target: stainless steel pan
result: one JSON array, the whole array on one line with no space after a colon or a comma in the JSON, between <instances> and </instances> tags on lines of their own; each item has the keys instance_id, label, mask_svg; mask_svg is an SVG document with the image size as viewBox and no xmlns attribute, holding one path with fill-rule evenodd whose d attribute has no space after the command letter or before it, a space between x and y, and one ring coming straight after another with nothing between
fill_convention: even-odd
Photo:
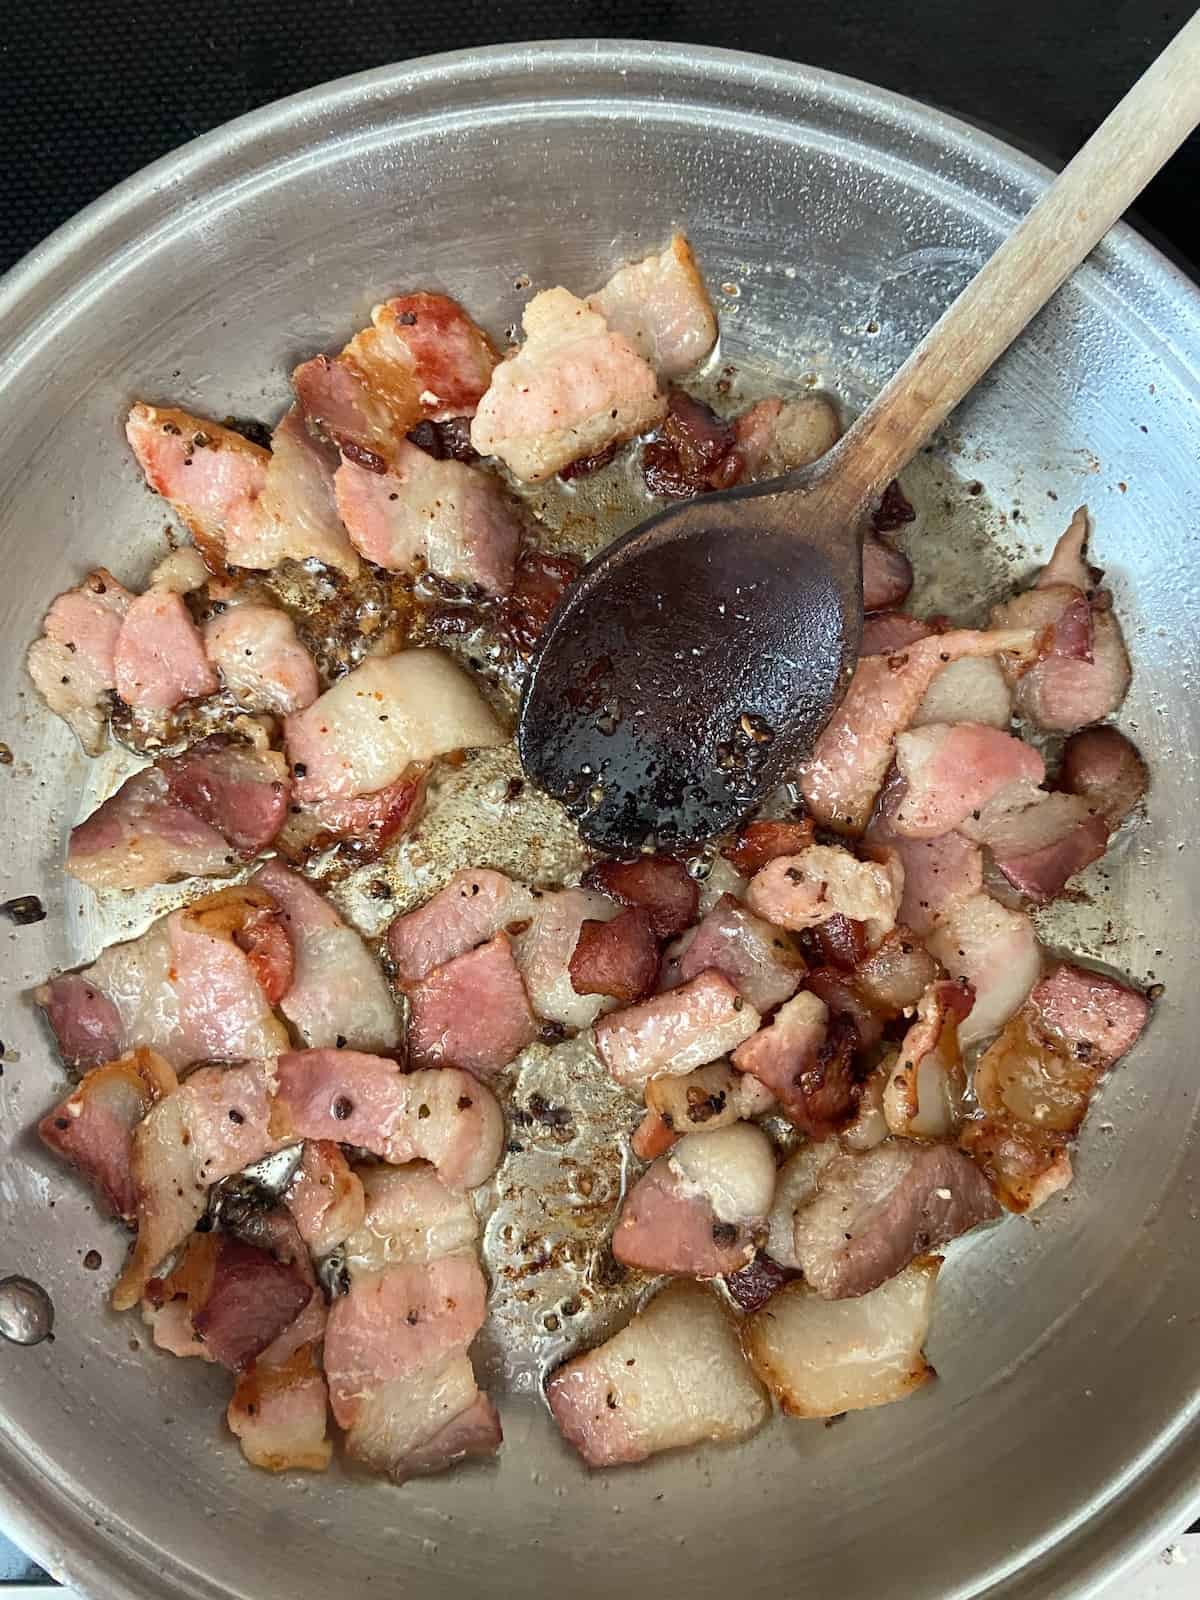
<instances>
[{"instance_id":1,"label":"stainless steel pan","mask_svg":"<svg viewBox=\"0 0 1200 1600\"><path fill-rule=\"evenodd\" d=\"M220 1425L223 1375L130 1347L138 1327L102 1309L121 1242L27 1134L60 1077L24 991L45 973L88 957L96 934L56 870L85 777L68 735L33 700L20 663L47 600L94 560L140 578L163 529L123 451L119 422L130 396L171 397L210 413L273 414L296 356L340 342L382 292L412 283L444 285L498 331L515 318L528 279L584 287L682 223L723 296L726 356L766 355L862 399L898 361L1045 182L1042 169L958 122L858 83L772 61L666 46L594 43L502 48L387 69L300 96L228 127L147 170L54 237L0 287L1 737L15 757L1 772L0 896L40 893L48 920L5 933L0 1268L44 1281L59 1311L54 1344L0 1351L0 1482L7 1520L42 1560L89 1595L131 1599L505 1594L872 1597L1079 1596L1183 1521L1200 1488L1197 1333L1200 1217L1196 820L1200 634L1200 299L1193 287L1131 232L1119 229L989 379L919 476L927 523L914 546L926 578L993 588L1009 570L981 534L1018 567L1038 559L1077 502L1089 501L1136 662L1125 718L1155 775L1148 816L1051 936L1166 987L1151 1030L1092 1113L1070 1196L976 1241L945 1271L932 1352L942 1380L902 1405L830 1427L777 1423L745 1449L681 1455L605 1477L589 1477L558 1441L534 1396L511 1397L500 1464L401 1489L341 1476L277 1480L245 1470ZM100 1273L81 1266L93 1246L106 1258Z\"/></svg>"}]
</instances>

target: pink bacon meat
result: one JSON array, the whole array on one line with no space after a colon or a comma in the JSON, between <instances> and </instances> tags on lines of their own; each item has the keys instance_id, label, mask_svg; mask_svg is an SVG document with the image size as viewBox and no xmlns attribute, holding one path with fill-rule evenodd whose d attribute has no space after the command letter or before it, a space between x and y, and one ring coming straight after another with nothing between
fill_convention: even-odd
<instances>
[{"instance_id":1,"label":"pink bacon meat","mask_svg":"<svg viewBox=\"0 0 1200 1600\"><path fill-rule=\"evenodd\" d=\"M94 570L79 587L57 596L44 619L42 636L31 646L26 660L29 674L49 708L69 724L88 754L98 754L104 745L109 692L116 689L115 651L122 621L134 597L104 568Z\"/></svg>"}]
</instances>

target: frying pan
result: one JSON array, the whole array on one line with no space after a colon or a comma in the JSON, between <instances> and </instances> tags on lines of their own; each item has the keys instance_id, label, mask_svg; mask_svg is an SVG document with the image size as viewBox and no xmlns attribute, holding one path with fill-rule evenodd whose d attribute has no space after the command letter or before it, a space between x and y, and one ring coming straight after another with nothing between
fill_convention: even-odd
<instances>
[{"instance_id":1,"label":"frying pan","mask_svg":"<svg viewBox=\"0 0 1200 1600\"><path fill-rule=\"evenodd\" d=\"M673 1455L605 1476L589 1476L553 1433L528 1368L512 1368L500 1462L401 1488L344 1474L274 1478L245 1469L221 1424L226 1378L145 1349L144 1329L103 1309L123 1242L27 1132L62 1080L26 991L46 973L90 958L100 940L137 930L153 908L132 899L100 922L87 899L69 894L57 865L89 778L66 730L41 709L22 673L23 650L50 597L99 560L136 582L163 547L163 518L124 455L120 419L135 394L221 415L276 415L295 359L340 344L384 293L412 285L444 286L498 333L516 319L530 283L587 288L682 224L723 302L723 362L811 375L856 405L877 387L1041 189L1047 173L995 140L923 107L841 77L758 58L665 45L588 43L503 47L389 68L307 93L232 124L148 169L58 233L0 286L1 737L15 757L1 772L0 895L40 894L47 920L4 931L4 1075L0 1085L2 1269L41 1280L58 1309L54 1343L0 1351L0 1485L6 1522L37 1557L88 1596L162 1600L381 1595L607 1594L939 1597L1082 1596L1183 1523L1200 1490L1197 1334L1200 985L1194 980L1200 629L1200 298L1190 283L1128 229L1117 229L989 378L912 477L923 518L910 539L925 602L985 600L1044 556L1075 504L1087 500L1135 665L1123 719L1154 775L1147 816L1085 881L1085 896L1044 923L1044 937L1164 987L1151 1028L1092 1110L1071 1190L1030 1221L1008 1221L951 1253L930 1346L941 1380L900 1405L827 1426L777 1421L747 1446ZM561 1067L560 1093L587 1097L579 1058Z\"/></svg>"}]
</instances>

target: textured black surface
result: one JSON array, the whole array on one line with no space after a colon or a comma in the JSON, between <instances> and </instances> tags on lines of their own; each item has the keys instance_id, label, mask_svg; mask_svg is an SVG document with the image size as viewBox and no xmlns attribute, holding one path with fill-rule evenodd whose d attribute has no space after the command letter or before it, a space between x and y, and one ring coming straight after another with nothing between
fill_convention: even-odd
<instances>
[{"instance_id":1,"label":"textured black surface","mask_svg":"<svg viewBox=\"0 0 1200 1600\"><path fill-rule=\"evenodd\" d=\"M771 0L467 0L459 4L423 5L407 0L206 0L192 8L110 0L4 0L0 13L0 272L81 207L153 159L214 126L275 98L347 73L422 54L489 43L555 37L643 37L720 45L779 55L859 76L973 118L1038 154L1060 160L1070 154L1195 7L1188 0L906 0L844 0L820 5ZM1200 260L1200 236L1194 202L1200 171L1200 143L1195 139L1150 188L1139 209L1145 221L1193 261Z\"/></svg>"},{"instance_id":2,"label":"textured black surface","mask_svg":"<svg viewBox=\"0 0 1200 1600\"><path fill-rule=\"evenodd\" d=\"M596 36L678 40L768 53L858 76L972 119L1046 160L1068 157L1195 8L1191 0L869 0L801 4L780 0L463 0L460 4L421 5L408 0L204 0L194 8L109 0L0 0L0 273L104 190L196 135L278 97L351 72L434 52L518 40ZM1148 189L1138 209L1143 223L1189 262L1200 265L1200 225L1194 199L1200 183L1200 141L1195 136ZM10 1566L0 1539L0 1582L25 1575L14 1554Z\"/></svg>"}]
</instances>

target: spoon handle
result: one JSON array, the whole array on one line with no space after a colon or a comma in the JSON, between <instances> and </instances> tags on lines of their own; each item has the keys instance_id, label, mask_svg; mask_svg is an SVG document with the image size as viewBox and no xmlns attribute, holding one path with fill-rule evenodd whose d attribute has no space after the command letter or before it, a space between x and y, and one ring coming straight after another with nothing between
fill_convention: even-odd
<instances>
[{"instance_id":1,"label":"spoon handle","mask_svg":"<svg viewBox=\"0 0 1200 1600\"><path fill-rule=\"evenodd\" d=\"M1198 11L1138 80L1008 238L950 306L843 439L837 476L858 503L876 496L907 462L1113 225L1168 158L1200 122L1200 15Z\"/></svg>"}]
</instances>

